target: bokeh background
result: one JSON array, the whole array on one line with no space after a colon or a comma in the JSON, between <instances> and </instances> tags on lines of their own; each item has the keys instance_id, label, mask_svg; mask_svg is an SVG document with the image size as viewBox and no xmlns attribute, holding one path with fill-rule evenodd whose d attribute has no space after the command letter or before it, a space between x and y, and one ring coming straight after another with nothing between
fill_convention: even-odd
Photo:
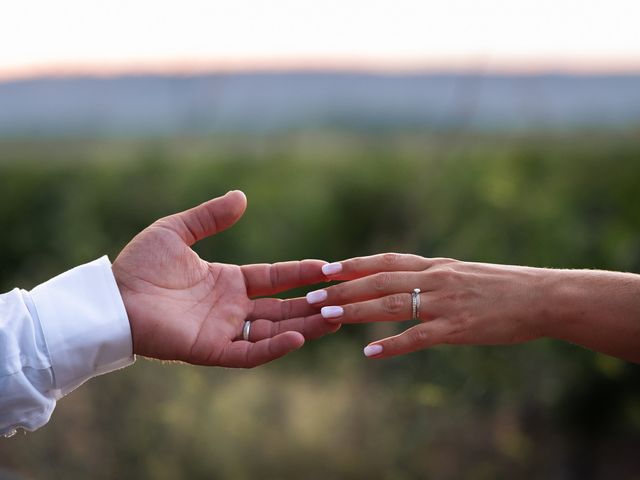
<instances>
[{"instance_id":1,"label":"bokeh background","mask_svg":"<svg viewBox=\"0 0 640 480\"><path fill-rule=\"evenodd\" d=\"M232 263L269 262L301 258L338 259L386 251L545 267L613 269L640 273L640 40L633 22L639 12L634 2L494 2L330 2L322 6L307 2L164 2L102 5L65 0L54 7L27 1L6 6L0 54L0 291L32 287L62 271L107 253L113 259L129 239L153 220L237 188L248 194L249 209L237 227L195 246L202 258ZM0 478L131 479L490 479L640 479L640 367L551 339L510 347L440 347L385 361L366 360L360 350L371 340L397 332L408 324L349 325L270 365L246 371L196 367L141 359L131 368L91 380L59 403L50 423L41 430L0 441Z\"/></svg>"}]
</instances>

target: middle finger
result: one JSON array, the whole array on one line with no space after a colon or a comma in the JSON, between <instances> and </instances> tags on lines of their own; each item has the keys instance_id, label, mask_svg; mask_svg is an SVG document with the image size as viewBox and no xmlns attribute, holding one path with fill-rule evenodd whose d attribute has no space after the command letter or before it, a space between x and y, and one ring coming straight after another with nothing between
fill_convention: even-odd
<instances>
[{"instance_id":1,"label":"middle finger","mask_svg":"<svg viewBox=\"0 0 640 480\"><path fill-rule=\"evenodd\" d=\"M429 289L425 284L426 276L424 272L383 272L358 279L331 286L321 290L312 291L305 297L308 303L315 306L330 305L342 305L381 297L399 293L405 293L409 294L416 288L420 288L424 291Z\"/></svg>"}]
</instances>

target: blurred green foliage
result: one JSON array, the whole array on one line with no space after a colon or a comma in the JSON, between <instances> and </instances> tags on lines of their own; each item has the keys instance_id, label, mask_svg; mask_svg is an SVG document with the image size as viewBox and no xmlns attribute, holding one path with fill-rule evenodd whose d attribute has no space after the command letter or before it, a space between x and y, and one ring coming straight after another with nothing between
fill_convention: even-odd
<instances>
[{"instance_id":1,"label":"blurred green foliage","mask_svg":"<svg viewBox=\"0 0 640 480\"><path fill-rule=\"evenodd\" d=\"M18 286L30 288L59 272L107 253L113 259L128 240L153 220L239 187L249 198L248 212L236 227L195 247L203 258L232 263L265 262L302 258L338 259L384 251L402 251L480 261L555 267L611 269L640 272L640 134L632 131L602 134L596 132L513 136L417 132L410 133L304 132L276 136L114 140L3 141L0 146L0 292ZM49 425L37 432L0 442L0 465L23 473L27 478L104 479L280 479L375 478L395 480L418 478L456 479L531 478L636 478L640 469L640 368L567 344L545 340L511 347L441 347L382 362L365 360L360 348L370 340L394 333L403 325L349 326L273 364L246 372L138 360L134 367L93 380L60 402Z\"/></svg>"}]
</instances>

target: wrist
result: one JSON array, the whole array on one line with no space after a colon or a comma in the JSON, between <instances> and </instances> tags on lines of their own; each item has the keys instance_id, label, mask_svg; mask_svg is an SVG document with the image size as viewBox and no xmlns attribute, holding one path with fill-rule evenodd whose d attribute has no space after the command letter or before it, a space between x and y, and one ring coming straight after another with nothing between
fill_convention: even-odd
<instances>
[{"instance_id":1,"label":"wrist","mask_svg":"<svg viewBox=\"0 0 640 480\"><path fill-rule=\"evenodd\" d=\"M574 340L575 332L582 331L581 323L588 324L594 308L594 303L598 303L598 297L602 292L594 291L594 283L598 283L598 275L605 272L586 270L549 270L549 275L545 287L544 299L541 306L542 313L540 323L542 336L552 338L570 341Z\"/></svg>"},{"instance_id":2,"label":"wrist","mask_svg":"<svg viewBox=\"0 0 640 480\"><path fill-rule=\"evenodd\" d=\"M557 338L559 327L575 317L571 310L576 303L574 297L579 293L570 278L571 274L570 270L539 268L534 267L529 285L530 309L530 328L536 338Z\"/></svg>"},{"instance_id":3,"label":"wrist","mask_svg":"<svg viewBox=\"0 0 640 480\"><path fill-rule=\"evenodd\" d=\"M29 294L42 329L43 336L51 358L51 364L54 374L56 395L65 395L91 377L129 365L134 361L131 344L131 336L127 315L117 288L107 256L72 269L34 288Z\"/></svg>"},{"instance_id":4,"label":"wrist","mask_svg":"<svg viewBox=\"0 0 640 480\"><path fill-rule=\"evenodd\" d=\"M117 258L112 267L112 272L128 318L132 342L132 349L134 354L139 354L138 347L139 342L137 338L137 331L135 319L136 317L133 306L132 295L133 294L132 290L128 288L124 279L125 275L117 265Z\"/></svg>"}]
</instances>

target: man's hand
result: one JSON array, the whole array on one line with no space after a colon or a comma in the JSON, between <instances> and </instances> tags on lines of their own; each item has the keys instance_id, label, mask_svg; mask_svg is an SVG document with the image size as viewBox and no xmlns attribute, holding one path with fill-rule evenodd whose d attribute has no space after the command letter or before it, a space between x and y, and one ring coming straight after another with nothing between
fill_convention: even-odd
<instances>
[{"instance_id":1,"label":"man's hand","mask_svg":"<svg viewBox=\"0 0 640 480\"><path fill-rule=\"evenodd\" d=\"M274 360L302 346L306 338L315 338L338 329L339 325L331 324L318 317L308 320L315 311L304 299L283 300L272 298L251 299L258 296L270 295L296 287L326 281L321 269L325 261L309 260L273 264L237 265L210 263L202 259L189 247L198 241L229 228L243 215L247 200L242 192L234 191L186 211L160 219L137 235L123 250L113 264L113 271L131 323L134 353L160 359L179 360L195 364L234 367L253 367ZM242 331L245 320L252 320L249 341L242 340Z\"/></svg>"}]
</instances>

